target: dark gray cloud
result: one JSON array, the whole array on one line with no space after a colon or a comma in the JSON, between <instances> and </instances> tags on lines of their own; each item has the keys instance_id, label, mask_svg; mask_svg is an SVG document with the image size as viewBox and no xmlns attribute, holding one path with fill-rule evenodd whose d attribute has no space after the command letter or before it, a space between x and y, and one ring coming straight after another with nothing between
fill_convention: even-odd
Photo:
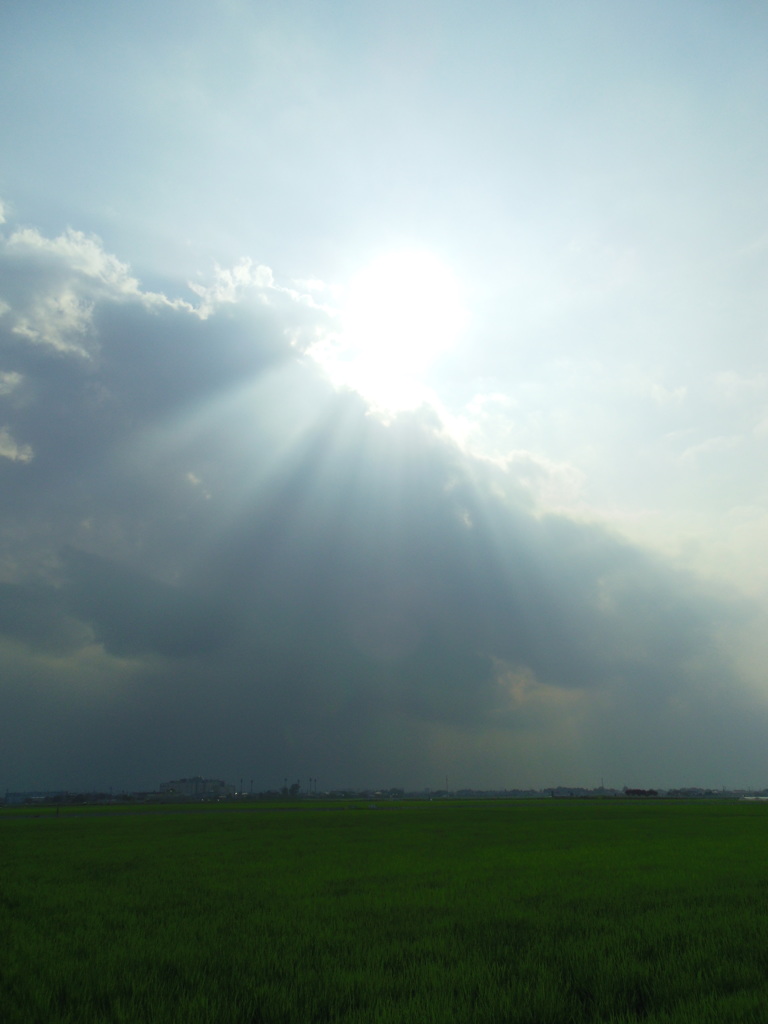
<instances>
[{"instance_id":1,"label":"dark gray cloud","mask_svg":"<svg viewBox=\"0 0 768 1024\"><path fill-rule=\"evenodd\" d=\"M279 785L285 775L317 775L326 784L440 784L447 772L456 786L599 782L599 776L663 765L669 785L709 767L697 738L725 733L728 742L710 756L713 769L739 785L757 761L757 743L738 761L739 729L765 717L739 671L729 639L753 614L749 607L600 527L559 516L537 516L510 483L502 494L493 467L463 455L429 412L407 414L385 425L354 394L333 392L289 338L323 315L259 280L236 302L208 297L208 310L146 294L86 242L39 244L39 282L35 292L35 250L27 253L23 279L4 278L0 371L7 376L0 425L32 458L0 457L0 662L2 668L0 778L8 786L153 786L165 775L199 773L254 778L258 787ZM17 311L38 310L34 338ZM102 276L76 270L84 250Z\"/></svg>"}]
</instances>

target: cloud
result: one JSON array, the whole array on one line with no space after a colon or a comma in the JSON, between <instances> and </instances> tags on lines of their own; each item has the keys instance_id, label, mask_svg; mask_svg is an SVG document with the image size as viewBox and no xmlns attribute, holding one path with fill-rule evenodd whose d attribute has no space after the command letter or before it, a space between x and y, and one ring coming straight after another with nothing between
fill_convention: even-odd
<instances>
[{"instance_id":1,"label":"cloud","mask_svg":"<svg viewBox=\"0 0 768 1024\"><path fill-rule=\"evenodd\" d=\"M0 428L0 457L8 459L12 461L29 462L33 457L33 451L30 445L19 445L16 440L12 437L6 428Z\"/></svg>"},{"instance_id":2,"label":"cloud","mask_svg":"<svg viewBox=\"0 0 768 1024\"><path fill-rule=\"evenodd\" d=\"M199 305L143 290L128 268L76 231L51 240L30 229L0 249L0 261L17 272L4 280L0 372L4 430L0 436L0 667L1 775L11 789L41 784L150 786L178 772L256 777L258 786L281 784L284 774L314 774L328 784L433 784L449 771L456 785L550 784L553 775L578 783L613 772L637 776L652 759L663 761L668 783L708 769L695 735L714 735L724 711L734 724L722 753L708 752L713 765L739 783L737 724L765 717L735 643L758 620L751 604L702 582L599 525L534 512L530 487L579 487L565 468L523 451L504 464L473 458L447 437L435 414L422 410L381 423L356 394L333 390L303 353L301 338L323 334L328 316L303 294L247 260L196 289ZM44 303L69 289L82 320ZM41 310L33 331L16 330L29 311ZM744 759L757 764L757 743Z\"/></svg>"},{"instance_id":3,"label":"cloud","mask_svg":"<svg viewBox=\"0 0 768 1024\"><path fill-rule=\"evenodd\" d=\"M161 294L143 290L126 265L104 250L100 240L70 229L55 238L46 238L35 228L18 228L0 242L0 267L3 283L0 297L6 329L23 340L45 345L63 353L92 356L95 339L92 319L96 301L136 301L146 308L193 308L181 300L171 301Z\"/></svg>"},{"instance_id":4,"label":"cloud","mask_svg":"<svg viewBox=\"0 0 768 1024\"><path fill-rule=\"evenodd\" d=\"M709 438L695 445L690 446L684 450L680 456L681 461L697 460L730 452L742 443L742 438L736 435L729 436L717 436Z\"/></svg>"}]
</instances>

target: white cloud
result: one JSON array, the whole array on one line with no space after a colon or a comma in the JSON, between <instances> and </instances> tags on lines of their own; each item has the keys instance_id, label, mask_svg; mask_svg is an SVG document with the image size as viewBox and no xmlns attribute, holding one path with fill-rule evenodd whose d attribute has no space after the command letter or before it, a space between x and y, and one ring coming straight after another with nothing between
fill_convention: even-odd
<instances>
[{"instance_id":1,"label":"white cloud","mask_svg":"<svg viewBox=\"0 0 768 1024\"><path fill-rule=\"evenodd\" d=\"M0 429L0 457L7 459L11 461L26 463L31 461L34 453L30 445L19 444L12 436L8 428L4 427Z\"/></svg>"},{"instance_id":2,"label":"white cloud","mask_svg":"<svg viewBox=\"0 0 768 1024\"><path fill-rule=\"evenodd\" d=\"M570 464L551 460L529 451L517 450L508 454L503 463L507 472L523 485L531 493L538 507L549 510L561 510L572 509L582 498L586 481L586 474L578 468Z\"/></svg>"},{"instance_id":3,"label":"white cloud","mask_svg":"<svg viewBox=\"0 0 768 1024\"><path fill-rule=\"evenodd\" d=\"M720 435L709 438L702 442L685 449L680 456L680 461L688 461L697 460L703 457L714 456L730 451L738 447L743 443L743 439L737 435Z\"/></svg>"},{"instance_id":4,"label":"white cloud","mask_svg":"<svg viewBox=\"0 0 768 1024\"><path fill-rule=\"evenodd\" d=\"M249 258L242 258L234 267L226 268L216 265L214 270L213 281L209 284L189 283L189 287L201 300L197 314L204 320L221 305L238 303L247 295L255 296L262 302L268 302L267 293L274 288L274 279L272 271L269 267L256 264Z\"/></svg>"},{"instance_id":5,"label":"white cloud","mask_svg":"<svg viewBox=\"0 0 768 1024\"><path fill-rule=\"evenodd\" d=\"M41 297L24 312L18 315L12 328L12 333L35 343L43 343L63 352L76 352L83 355L87 354L86 338L91 324L93 304L82 299L70 288L64 287L54 294Z\"/></svg>"},{"instance_id":6,"label":"white cloud","mask_svg":"<svg viewBox=\"0 0 768 1024\"><path fill-rule=\"evenodd\" d=\"M141 302L147 309L183 308L193 312L193 307L182 300L172 300L160 293L143 290L127 265L105 250L98 238L70 229L55 238L47 238L35 228L20 228L0 243L0 260L14 269L13 284L6 283L4 293L0 298L0 313L8 317L12 333L33 343L45 344L59 351L89 356L95 345L92 329L92 320L95 303L100 300Z\"/></svg>"},{"instance_id":7,"label":"white cloud","mask_svg":"<svg viewBox=\"0 0 768 1024\"><path fill-rule=\"evenodd\" d=\"M274 312L280 310L283 335L292 346L301 350L320 350L327 342L327 332L324 325L333 311L316 300L314 293L322 293L325 289L323 283L316 280L291 282L293 286L277 282L270 267L243 257L232 267L214 266L212 278L208 283L188 281L188 288L201 300L194 311L202 320L207 319L223 306L232 306L253 301L258 305L268 307Z\"/></svg>"},{"instance_id":8,"label":"white cloud","mask_svg":"<svg viewBox=\"0 0 768 1024\"><path fill-rule=\"evenodd\" d=\"M688 394L688 390L687 386L683 385L671 388L659 383L652 383L649 387L649 392L651 397L655 403L661 406L680 405L686 400Z\"/></svg>"},{"instance_id":9,"label":"white cloud","mask_svg":"<svg viewBox=\"0 0 768 1024\"><path fill-rule=\"evenodd\" d=\"M139 294L139 282L129 274L128 266L104 250L98 238L90 237L79 231L68 229L56 238L46 238L35 228L23 228L15 231L6 242L8 251L17 255L43 255L65 264L73 273L79 273L108 285L117 291L129 294Z\"/></svg>"},{"instance_id":10,"label":"white cloud","mask_svg":"<svg viewBox=\"0 0 768 1024\"><path fill-rule=\"evenodd\" d=\"M22 375L16 372L0 372L0 396L9 395L19 386L22 380Z\"/></svg>"},{"instance_id":11,"label":"white cloud","mask_svg":"<svg viewBox=\"0 0 768 1024\"><path fill-rule=\"evenodd\" d=\"M715 391L718 398L730 403L736 402L740 403L765 393L768 389L768 375L761 373L748 376L732 371L725 371L716 375L714 379Z\"/></svg>"}]
</instances>

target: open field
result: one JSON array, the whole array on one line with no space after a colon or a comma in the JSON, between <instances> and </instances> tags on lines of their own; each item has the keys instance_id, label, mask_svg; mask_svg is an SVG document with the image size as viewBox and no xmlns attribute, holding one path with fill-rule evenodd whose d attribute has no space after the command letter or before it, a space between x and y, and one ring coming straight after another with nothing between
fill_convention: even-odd
<instances>
[{"instance_id":1,"label":"open field","mask_svg":"<svg viewBox=\"0 0 768 1024\"><path fill-rule=\"evenodd\" d=\"M533 800L529 801L395 803L323 806L303 803L290 810L257 804L252 811L200 806L173 813L0 812L0 1018L7 1024L42 1022L161 1024L309 1024L313 1022L425 1022L558 1022L763 1022L768 1004L768 804Z\"/></svg>"}]
</instances>

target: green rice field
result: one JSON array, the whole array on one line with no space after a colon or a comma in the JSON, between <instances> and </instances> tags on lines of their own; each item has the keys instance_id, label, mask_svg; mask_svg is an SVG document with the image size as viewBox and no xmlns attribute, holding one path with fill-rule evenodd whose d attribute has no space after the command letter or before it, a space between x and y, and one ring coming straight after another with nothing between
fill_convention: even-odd
<instances>
[{"instance_id":1,"label":"green rice field","mask_svg":"<svg viewBox=\"0 0 768 1024\"><path fill-rule=\"evenodd\" d=\"M755 803L544 799L453 802L311 803L146 809L0 811L0 1018L5 1024L139 1022L155 1024L241 1024L517 1022L528 1024L643 1021L652 1024L758 1022L768 1020L768 805Z\"/></svg>"}]
</instances>

